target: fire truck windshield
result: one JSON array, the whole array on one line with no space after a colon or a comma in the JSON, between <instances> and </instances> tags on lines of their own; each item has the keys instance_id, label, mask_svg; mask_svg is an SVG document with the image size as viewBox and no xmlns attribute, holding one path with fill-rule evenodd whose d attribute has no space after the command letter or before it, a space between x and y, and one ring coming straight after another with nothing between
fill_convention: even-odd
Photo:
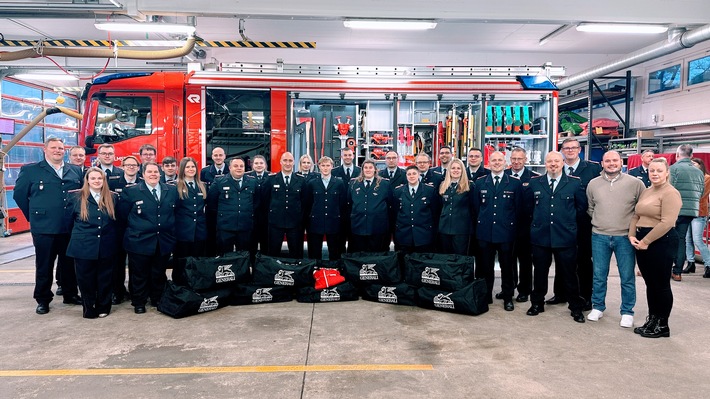
<instances>
[{"instance_id":1,"label":"fire truck windshield","mask_svg":"<svg viewBox=\"0 0 710 399\"><path fill-rule=\"evenodd\" d=\"M130 96L107 96L103 94L92 97L92 101L97 101L97 106L93 109L97 110L96 122L94 128L94 144L117 142L139 136L152 134L151 113L152 101L150 97Z\"/></svg>"}]
</instances>

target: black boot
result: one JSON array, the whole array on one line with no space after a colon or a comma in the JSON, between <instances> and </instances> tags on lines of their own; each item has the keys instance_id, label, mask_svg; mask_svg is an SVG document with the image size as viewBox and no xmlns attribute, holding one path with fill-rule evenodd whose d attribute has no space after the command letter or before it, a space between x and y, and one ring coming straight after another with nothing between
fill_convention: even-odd
<instances>
[{"instance_id":1,"label":"black boot","mask_svg":"<svg viewBox=\"0 0 710 399\"><path fill-rule=\"evenodd\" d=\"M689 273L695 273L696 269L695 264L695 262L689 262L691 261L687 262L687 266L682 271L682 273L688 274Z\"/></svg>"},{"instance_id":2,"label":"black boot","mask_svg":"<svg viewBox=\"0 0 710 399\"><path fill-rule=\"evenodd\" d=\"M654 324L656 320L656 316L654 315L648 315L646 319L646 321L642 326L634 328L634 333L639 334L641 334L647 330L650 326Z\"/></svg>"},{"instance_id":3,"label":"black boot","mask_svg":"<svg viewBox=\"0 0 710 399\"><path fill-rule=\"evenodd\" d=\"M704 278L710 278L710 266L705 266L705 271L703 277Z\"/></svg>"},{"instance_id":4,"label":"black boot","mask_svg":"<svg viewBox=\"0 0 710 399\"><path fill-rule=\"evenodd\" d=\"M641 333L641 337L651 338L670 337L670 331L668 325L668 318L657 318L654 323Z\"/></svg>"}]
</instances>

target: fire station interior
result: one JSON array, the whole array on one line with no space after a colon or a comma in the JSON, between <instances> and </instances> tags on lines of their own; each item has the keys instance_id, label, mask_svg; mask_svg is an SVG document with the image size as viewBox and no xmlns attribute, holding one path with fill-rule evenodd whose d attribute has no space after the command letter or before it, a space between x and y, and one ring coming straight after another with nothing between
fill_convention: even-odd
<instances>
[{"instance_id":1,"label":"fire station interior","mask_svg":"<svg viewBox=\"0 0 710 399\"><path fill-rule=\"evenodd\" d=\"M21 167L44 159L44 140L61 136L68 148L75 145L87 148L87 163L96 162L98 144L114 144L118 164L145 143L158 147L158 156L193 156L201 167L211 164L212 148L221 147L229 157L243 157L249 165L256 155L265 156L269 170L277 173L282 152L319 159L328 155L338 167L342 148L354 149L356 165L371 159L382 170L388 150L397 150L399 167L412 165L417 154L426 153L438 167L438 150L444 145L465 162L468 147L482 148L485 156L501 150L508 165L513 147L527 150L526 168L545 173L544 157L571 136L579 140L581 159L599 162L606 151L619 151L625 172L641 164L641 153L647 149L675 163L677 146L691 143L695 156L710 163L710 1L656 1L534 2L514 0L501 4L465 1L332 2L317 0L272 3L254 0L197 2L182 0L31 0L0 2L0 314L0 398L72 397L207 398L489 398L707 397L710 357L704 349L710 339L710 287L701 270L672 283L671 339L649 340L620 325L621 284L615 258L610 263L604 317L595 322L573 323L567 305L548 305L538 317L526 316L527 302L507 312L497 298L487 312L476 316L363 300L324 303L280 302L225 307L176 320L151 307L146 314L135 314L129 302L113 306L109 317L92 320L82 318L81 306L65 304L56 295L47 316L34 314L35 248L30 226L12 197ZM635 326L641 326L648 313L645 282L639 273L636 277ZM118 31L108 23L132 24L134 31ZM154 73L167 74L158 86L146 77ZM494 293L501 290L501 273L496 265ZM549 276L548 298L553 295L554 265ZM529 87L529 78L548 85ZM34 119L51 108L44 120ZM376 24L360 30L358 23Z\"/></svg>"}]
</instances>

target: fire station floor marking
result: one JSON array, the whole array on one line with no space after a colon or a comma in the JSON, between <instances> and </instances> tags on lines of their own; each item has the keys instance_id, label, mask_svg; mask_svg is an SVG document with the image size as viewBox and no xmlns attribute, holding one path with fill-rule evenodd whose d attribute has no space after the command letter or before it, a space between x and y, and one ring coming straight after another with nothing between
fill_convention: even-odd
<instances>
[{"instance_id":1,"label":"fire station floor marking","mask_svg":"<svg viewBox=\"0 0 710 399\"><path fill-rule=\"evenodd\" d=\"M433 371L433 365L417 364L357 364L353 365L312 365L306 366L302 365L264 366L201 367L152 368L117 368L95 369L61 369L15 370L0 370L0 377L34 377L57 376L95 376L128 375L158 375L181 374L207 374L230 373L273 373L296 372L321 372L354 371Z\"/></svg>"}]
</instances>

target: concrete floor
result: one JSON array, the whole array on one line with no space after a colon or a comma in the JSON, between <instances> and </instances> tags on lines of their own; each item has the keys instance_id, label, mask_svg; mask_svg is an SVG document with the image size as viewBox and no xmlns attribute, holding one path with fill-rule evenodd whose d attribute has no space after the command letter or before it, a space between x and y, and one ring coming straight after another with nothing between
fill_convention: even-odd
<instances>
[{"instance_id":1,"label":"concrete floor","mask_svg":"<svg viewBox=\"0 0 710 399\"><path fill-rule=\"evenodd\" d=\"M28 233L0 239L0 398L385 398L707 398L710 391L710 352L705 348L710 341L710 279L702 279L702 272L686 276L681 283L673 283L675 305L670 321L671 339L645 339L620 326L618 273L611 271L605 316L597 323L575 324L564 305L546 306L546 312L534 318L524 314L530 303L518 304L514 312L504 312L501 301L496 301L488 313L475 317L363 301L319 304L289 303L230 307L176 321L150 308L146 315L136 315L128 302L114 308L109 318L93 320L81 319L81 308L53 301L49 315L35 315L32 296L34 260ZM643 280L637 276L636 326L643 323L647 310Z\"/></svg>"}]
</instances>

